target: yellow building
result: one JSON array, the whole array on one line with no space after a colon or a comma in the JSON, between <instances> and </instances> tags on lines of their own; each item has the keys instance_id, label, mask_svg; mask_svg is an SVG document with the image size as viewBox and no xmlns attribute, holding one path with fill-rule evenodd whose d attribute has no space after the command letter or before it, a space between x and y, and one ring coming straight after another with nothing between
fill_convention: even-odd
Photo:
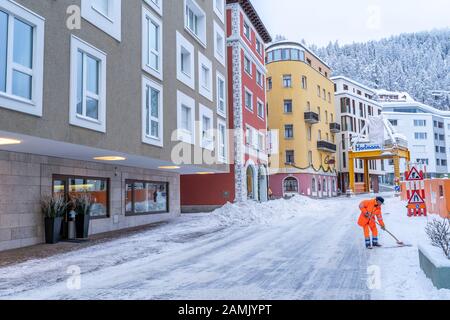
<instances>
[{"instance_id":1,"label":"yellow building","mask_svg":"<svg viewBox=\"0 0 450 320\"><path fill-rule=\"evenodd\" d=\"M316 197L331 197L337 195L337 177L335 165L336 143L335 133L340 132L340 126L336 121L336 114L334 94L334 83L330 80L331 70L321 59L300 43L281 41L270 45L267 49L267 83L268 125L270 130L278 130L278 143L272 142L273 149L270 161L270 187L275 197L282 197L294 194L300 194Z\"/></svg>"}]
</instances>

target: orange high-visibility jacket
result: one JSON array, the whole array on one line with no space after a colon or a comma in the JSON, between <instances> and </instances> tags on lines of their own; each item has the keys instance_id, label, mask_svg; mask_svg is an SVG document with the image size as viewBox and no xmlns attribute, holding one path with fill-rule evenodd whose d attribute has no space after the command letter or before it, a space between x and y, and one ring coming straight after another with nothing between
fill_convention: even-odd
<instances>
[{"instance_id":1,"label":"orange high-visibility jacket","mask_svg":"<svg viewBox=\"0 0 450 320\"><path fill-rule=\"evenodd\" d=\"M376 199L372 199L370 200L366 200L361 202L360 205L361 214L358 221L358 224L363 227L369 224L375 224L375 218L377 219L378 223L382 226L384 226L384 224L382 216L381 208L377 203ZM369 216L368 218L366 215L367 213Z\"/></svg>"}]
</instances>

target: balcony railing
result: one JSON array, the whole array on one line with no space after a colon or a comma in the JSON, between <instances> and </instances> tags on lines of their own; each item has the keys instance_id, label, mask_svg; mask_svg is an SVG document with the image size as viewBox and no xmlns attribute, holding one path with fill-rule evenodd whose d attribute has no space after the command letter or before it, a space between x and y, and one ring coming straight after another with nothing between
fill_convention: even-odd
<instances>
[{"instance_id":1,"label":"balcony railing","mask_svg":"<svg viewBox=\"0 0 450 320\"><path fill-rule=\"evenodd\" d=\"M315 124L319 122L319 115L317 113L309 111L310 112L305 112L304 116L305 120L305 122L312 124Z\"/></svg>"},{"instance_id":2,"label":"balcony railing","mask_svg":"<svg viewBox=\"0 0 450 320\"><path fill-rule=\"evenodd\" d=\"M339 133L341 131L341 127L340 124L336 123L330 123L330 131L333 133Z\"/></svg>"},{"instance_id":3,"label":"balcony railing","mask_svg":"<svg viewBox=\"0 0 450 320\"><path fill-rule=\"evenodd\" d=\"M327 141L321 140L320 139L317 143L317 146L318 150L331 153L336 153L337 149L337 148L336 144L331 143Z\"/></svg>"}]
</instances>

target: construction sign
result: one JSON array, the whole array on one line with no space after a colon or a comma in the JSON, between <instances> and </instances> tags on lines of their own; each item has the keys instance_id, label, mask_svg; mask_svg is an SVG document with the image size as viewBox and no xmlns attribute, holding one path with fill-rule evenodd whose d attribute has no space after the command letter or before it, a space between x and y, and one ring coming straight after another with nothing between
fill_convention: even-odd
<instances>
[{"instance_id":1,"label":"construction sign","mask_svg":"<svg viewBox=\"0 0 450 320\"><path fill-rule=\"evenodd\" d=\"M412 166L411 170L405 173L406 180L407 194L408 199L409 199L407 207L409 217L416 216L426 216L427 214L426 206L425 201L425 196L424 175L423 171L419 171L415 166Z\"/></svg>"}]
</instances>

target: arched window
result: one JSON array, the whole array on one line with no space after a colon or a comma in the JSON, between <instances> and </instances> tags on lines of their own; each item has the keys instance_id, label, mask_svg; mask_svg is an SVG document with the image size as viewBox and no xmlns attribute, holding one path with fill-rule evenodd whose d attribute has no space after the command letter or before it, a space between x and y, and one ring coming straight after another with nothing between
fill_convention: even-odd
<instances>
[{"instance_id":1,"label":"arched window","mask_svg":"<svg viewBox=\"0 0 450 320\"><path fill-rule=\"evenodd\" d=\"M332 191L333 193L336 192L336 182L333 178L332 183Z\"/></svg>"},{"instance_id":2,"label":"arched window","mask_svg":"<svg viewBox=\"0 0 450 320\"><path fill-rule=\"evenodd\" d=\"M314 177L312 180L312 186L311 189L312 187L312 192L316 192L316 180Z\"/></svg>"},{"instance_id":3,"label":"arched window","mask_svg":"<svg viewBox=\"0 0 450 320\"><path fill-rule=\"evenodd\" d=\"M284 184L284 192L287 193L298 193L299 187L297 179L292 177L289 177L285 179Z\"/></svg>"},{"instance_id":4,"label":"arched window","mask_svg":"<svg viewBox=\"0 0 450 320\"><path fill-rule=\"evenodd\" d=\"M327 184L326 179L323 179L323 191L326 192L327 192Z\"/></svg>"}]
</instances>

